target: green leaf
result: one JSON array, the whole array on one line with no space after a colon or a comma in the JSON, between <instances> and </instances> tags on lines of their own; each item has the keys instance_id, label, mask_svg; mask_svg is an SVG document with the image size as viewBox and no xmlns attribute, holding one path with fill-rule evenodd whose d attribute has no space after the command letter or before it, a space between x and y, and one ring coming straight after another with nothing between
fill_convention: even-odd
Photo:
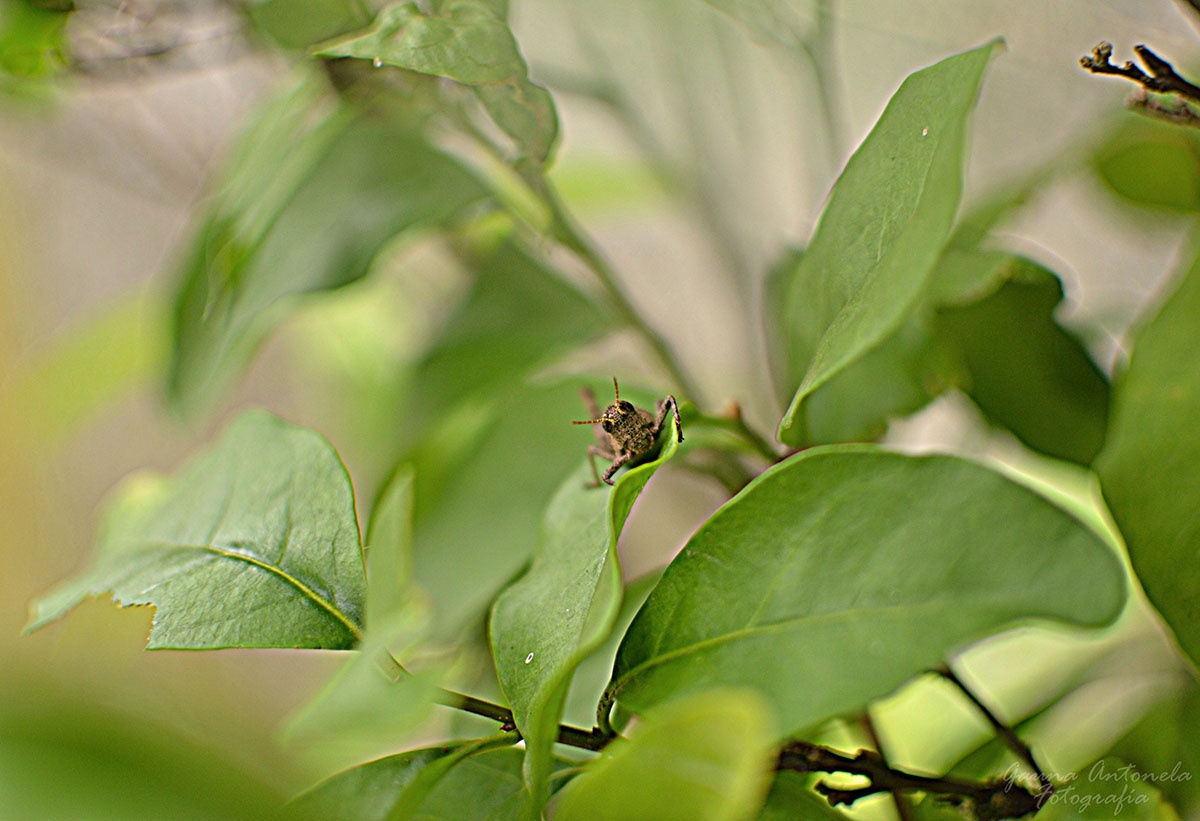
<instances>
[{"instance_id":1,"label":"green leaf","mask_svg":"<svg viewBox=\"0 0 1200 821\"><path fill-rule=\"evenodd\" d=\"M1109 140L1099 148L1093 160L1094 167L1101 180L1118 196L1134 204L1184 213L1200 212L1200 136L1191 129L1132 115L1127 117Z\"/></svg>"},{"instance_id":2,"label":"green leaf","mask_svg":"<svg viewBox=\"0 0 1200 821\"><path fill-rule=\"evenodd\" d=\"M44 82L63 72L68 64L67 22L69 18L68 9L56 9L26 0L3 0L0 4L0 92L18 98L25 97L35 99L45 93Z\"/></svg>"},{"instance_id":3,"label":"green leaf","mask_svg":"<svg viewBox=\"0 0 1200 821\"><path fill-rule=\"evenodd\" d=\"M135 290L109 304L56 336L44 352L25 369L18 370L6 387L3 405L10 403L41 446L52 448L66 441L96 415L139 388L161 378L167 344L167 316L160 299L140 290Z\"/></svg>"},{"instance_id":4,"label":"green leaf","mask_svg":"<svg viewBox=\"0 0 1200 821\"><path fill-rule=\"evenodd\" d=\"M469 758L450 771L430 793L413 818L423 821L446 821L451 818L466 821L505 821L518 817L524 811L528 797L522 777L523 755L521 749L507 748L492 751ZM556 767L560 770L566 766L564 762L556 761Z\"/></svg>"},{"instance_id":5,"label":"green leaf","mask_svg":"<svg viewBox=\"0 0 1200 821\"><path fill-rule=\"evenodd\" d=\"M850 817L829 804L828 800L814 792L809 785L809 777L792 771L784 771L776 773L762 811L758 817L760 821L791 821L796 818L813 819L835 819L839 821L847 821Z\"/></svg>"},{"instance_id":6,"label":"green leaf","mask_svg":"<svg viewBox=\"0 0 1200 821\"><path fill-rule=\"evenodd\" d=\"M1054 274L1032 262L1012 256L1002 268L1003 281L995 291L971 302L938 308L935 321L937 332L961 359L967 380L963 387L989 419L1010 430L1029 447L1056 458L1089 465L1103 445L1108 411L1108 382L1078 340L1056 323L1053 314L1063 299L1062 285Z\"/></svg>"},{"instance_id":7,"label":"green leaf","mask_svg":"<svg viewBox=\"0 0 1200 821\"><path fill-rule=\"evenodd\" d=\"M1131 821L1170 821L1180 817L1167 807L1156 785L1144 780L1126 763L1112 757L1099 760L1079 773L1078 777L1068 783L1059 786L1037 815L1039 821L1093 821L1099 818L1119 818Z\"/></svg>"},{"instance_id":8,"label":"green leaf","mask_svg":"<svg viewBox=\"0 0 1200 821\"><path fill-rule=\"evenodd\" d=\"M440 694L444 671L436 668L413 673L401 672L391 660L390 653L402 658L408 657L429 633L428 610L411 606L373 625L348 659L316 696L295 713L283 730L282 739L294 753L328 772L395 749L398 741L408 737L429 715Z\"/></svg>"},{"instance_id":9,"label":"green leaf","mask_svg":"<svg viewBox=\"0 0 1200 821\"><path fill-rule=\"evenodd\" d=\"M404 464L395 472L382 491L372 512L367 532L366 559L368 569L366 615L368 630L402 610L410 600L409 587L411 579L413 511L413 473L410 466Z\"/></svg>"},{"instance_id":10,"label":"green leaf","mask_svg":"<svg viewBox=\"0 0 1200 821\"><path fill-rule=\"evenodd\" d=\"M484 0L455 0L445 4L438 15L426 15L411 1L384 7L368 31L318 47L318 57L353 57L451 79L472 88L496 124L516 142L520 155L540 167L548 160L557 134L557 115L549 92L528 80L528 70L501 8Z\"/></svg>"},{"instance_id":11,"label":"green leaf","mask_svg":"<svg viewBox=\"0 0 1200 821\"><path fill-rule=\"evenodd\" d=\"M244 11L256 28L286 48L302 49L320 41L341 35L365 25L369 20L363 4L355 0L261 0L246 5Z\"/></svg>"},{"instance_id":12,"label":"green leaf","mask_svg":"<svg viewBox=\"0 0 1200 821\"><path fill-rule=\"evenodd\" d=\"M529 254L513 239L506 239L493 249L485 250L472 266L474 277L470 292L441 329L432 348L419 366L415 377L419 406L439 414L471 395L510 396L515 377L553 363L564 354L616 328L616 320L550 268Z\"/></svg>"},{"instance_id":13,"label":"green leaf","mask_svg":"<svg viewBox=\"0 0 1200 821\"><path fill-rule=\"evenodd\" d=\"M1196 592L1200 587L1200 512L1191 489L1200 487L1200 373L1196 353L1200 348L1200 258L1196 259L1162 309L1135 335L1127 368L1116 381L1112 418L1104 448L1096 463L1104 496L1127 545L1132 565L1150 601L1158 609L1193 662L1200 660L1200 610L1196 606Z\"/></svg>"},{"instance_id":14,"label":"green leaf","mask_svg":"<svg viewBox=\"0 0 1200 821\"><path fill-rule=\"evenodd\" d=\"M800 447L811 442L806 403L808 397L883 341L899 327L918 302L947 241L961 192L967 121L974 104L986 65L997 44L993 43L947 59L906 79L835 185L815 235L795 267L784 290L782 327L786 336L789 384L799 384L779 428L780 440Z\"/></svg>"},{"instance_id":15,"label":"green leaf","mask_svg":"<svg viewBox=\"0 0 1200 821\"><path fill-rule=\"evenodd\" d=\"M1149 774L1149 780L1171 800L1182 818L1195 818L1200 810L1200 747L1195 742L1200 736L1200 684L1181 670L1181 676L1189 676L1182 692L1155 706L1126 737L1115 746L1113 753L1134 765L1138 772Z\"/></svg>"},{"instance_id":16,"label":"green leaf","mask_svg":"<svg viewBox=\"0 0 1200 821\"><path fill-rule=\"evenodd\" d=\"M657 459L625 472L613 488L591 486L592 472L586 463L567 478L546 509L536 554L528 573L501 594L491 612L490 631L498 678L526 744L525 776L535 807L543 805L547 793L552 751L572 674L579 663L602 643L613 627L621 600L621 575L615 546L633 504L654 472L676 451L676 431L673 424L663 434L662 452Z\"/></svg>"},{"instance_id":17,"label":"green leaf","mask_svg":"<svg viewBox=\"0 0 1200 821\"><path fill-rule=\"evenodd\" d=\"M500 589L522 570L537 542L537 527L546 502L585 449L588 436L568 423L582 414L577 381L530 384L529 375L613 327L613 319L513 241L505 240L473 262L476 279L468 295L447 321L416 370L410 393L414 399L404 412L408 445L402 459L412 463L416 474L414 572L416 583L431 594L437 610L438 638L452 638L470 619L482 617ZM462 567L473 568L474 584L461 584Z\"/></svg>"},{"instance_id":18,"label":"green leaf","mask_svg":"<svg viewBox=\"0 0 1200 821\"><path fill-rule=\"evenodd\" d=\"M303 818L320 818L329 821L384 821L396 818L410 818L445 776L462 762L475 755L513 744L514 737L510 734L503 735L411 751L376 760L334 776L294 799L289 805L292 816Z\"/></svg>"},{"instance_id":19,"label":"green leaf","mask_svg":"<svg viewBox=\"0 0 1200 821\"><path fill-rule=\"evenodd\" d=\"M522 571L538 542L539 521L548 500L585 450L591 437L569 423L582 413L576 381L548 386L532 386L522 382L509 386L502 398L468 410L479 418L465 419L453 411L445 426L431 429L431 445L413 454L416 482L413 570L415 583L430 595L436 610L437 638L451 640L467 625L483 618L498 592ZM471 584L463 584L464 567L471 570Z\"/></svg>"},{"instance_id":20,"label":"green leaf","mask_svg":"<svg viewBox=\"0 0 1200 821\"><path fill-rule=\"evenodd\" d=\"M761 806L770 781L774 729L769 706L751 690L719 689L697 693L660 706L647 713L630 738L616 740L561 791L554 816L557 820L638 818L738 819L752 816Z\"/></svg>"},{"instance_id":21,"label":"green leaf","mask_svg":"<svg viewBox=\"0 0 1200 821\"><path fill-rule=\"evenodd\" d=\"M367 630L353 655L318 694L293 717L284 731L284 738L299 754L319 765L335 764L337 768L395 749L396 740L405 738L428 716L439 695L444 672L436 666L416 672L399 668L397 661L406 662L430 633L429 606L410 593L406 570L411 552L412 472L402 469L389 482L376 506L369 531L373 540L367 550Z\"/></svg>"},{"instance_id":22,"label":"green leaf","mask_svg":"<svg viewBox=\"0 0 1200 821\"><path fill-rule=\"evenodd\" d=\"M782 733L792 734L863 706L978 639L1011 626L1019 619L1051 618L1088 626L1104 624L1116 617L1125 599L1124 571L1115 554L1086 527L1034 493L974 463L946 456L912 458L865 446L834 446L810 450L766 471L708 521L673 562L631 626L618 653L610 693L628 709L640 712L678 693L716 685L751 686L768 695L779 713Z\"/></svg>"},{"instance_id":23,"label":"green leaf","mask_svg":"<svg viewBox=\"0 0 1200 821\"><path fill-rule=\"evenodd\" d=\"M217 196L185 264L176 304L175 343L169 387L172 400L186 411L211 402L228 386L270 328L293 306L296 296L346 285L365 275L382 245L405 229L445 224L486 193L476 179L448 156L434 149L418 137L335 110L318 117L324 104L320 94L304 89L272 106L248 130L227 176L229 186Z\"/></svg>"},{"instance_id":24,"label":"green leaf","mask_svg":"<svg viewBox=\"0 0 1200 821\"><path fill-rule=\"evenodd\" d=\"M216 446L197 458L177 476L127 489L107 515L93 567L36 602L26 631L35 630L59 618L88 596L110 593L120 606L154 605L156 612L148 646L152 649L213 649L231 647L293 647L345 649L361 638L365 581L352 489L347 472L329 443L317 434L259 411L240 416Z\"/></svg>"}]
</instances>

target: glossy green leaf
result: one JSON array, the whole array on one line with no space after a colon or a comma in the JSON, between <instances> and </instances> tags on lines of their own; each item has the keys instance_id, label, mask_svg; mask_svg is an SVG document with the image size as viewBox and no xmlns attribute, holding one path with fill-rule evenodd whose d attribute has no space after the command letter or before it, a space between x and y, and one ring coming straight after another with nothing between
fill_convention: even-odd
<instances>
[{"instance_id":1,"label":"glossy green leaf","mask_svg":"<svg viewBox=\"0 0 1200 821\"><path fill-rule=\"evenodd\" d=\"M1062 285L1054 274L1032 262L1013 257L1001 269L1004 279L995 291L971 302L939 307L935 322L937 333L961 360L966 383L962 386L989 419L1010 430L1029 447L1054 457L1089 465L1103 444L1108 412L1108 382L1077 340L1054 321L1053 314L1063 299Z\"/></svg>"},{"instance_id":2,"label":"glossy green leaf","mask_svg":"<svg viewBox=\"0 0 1200 821\"><path fill-rule=\"evenodd\" d=\"M1119 613L1125 598L1124 572L1118 558L1089 529L1041 497L979 465L947 456L912 458L862 445L811 449L767 471L708 520L671 565L630 628L618 654L610 692L628 709L640 712L678 693L721 684L753 687L768 695L779 713L782 733L791 734L861 707L975 641L1024 619L1055 619L1092 627L1107 623Z\"/></svg>"},{"instance_id":3,"label":"glossy green leaf","mask_svg":"<svg viewBox=\"0 0 1200 821\"><path fill-rule=\"evenodd\" d=\"M1187 213L1200 212L1200 137L1194 129L1181 127L1176 124L1156 121L1143 116L1130 115L1098 151L1093 161L1098 176L1117 195L1135 204Z\"/></svg>"},{"instance_id":4,"label":"glossy green leaf","mask_svg":"<svg viewBox=\"0 0 1200 821\"><path fill-rule=\"evenodd\" d=\"M616 543L633 504L657 468L674 454L677 446L673 423L664 433L661 453L655 461L632 468L618 479L615 487L592 487L592 470L585 463L565 480L547 507L541 530L538 548L529 571L498 598L491 613L490 632L498 678L526 745L525 777L535 806L541 806L547 794L552 752L571 677L577 665L602 643L612 629L619 608L622 588Z\"/></svg>"},{"instance_id":5,"label":"glossy green leaf","mask_svg":"<svg viewBox=\"0 0 1200 821\"><path fill-rule=\"evenodd\" d=\"M507 734L500 737L492 737L411 751L379 759L336 775L296 798L289 805L290 815L299 818L320 818L329 821L383 821L396 818L410 818L445 776L463 761L490 750L511 745L513 737Z\"/></svg>"},{"instance_id":6,"label":"glossy green leaf","mask_svg":"<svg viewBox=\"0 0 1200 821\"><path fill-rule=\"evenodd\" d=\"M798 385L778 434L788 444L802 446L810 442L806 401L811 394L865 355L897 329L918 302L948 239L961 193L967 122L995 42L914 73L904 82L835 185L812 241L795 267L784 290L782 327L787 339L788 383Z\"/></svg>"},{"instance_id":7,"label":"glossy green leaf","mask_svg":"<svg viewBox=\"0 0 1200 821\"><path fill-rule=\"evenodd\" d=\"M237 374L261 340L298 295L339 287L364 276L382 245L407 228L443 225L485 195L481 184L460 165L419 138L336 110L318 118L324 104L318 94L304 90L268 108L245 134L228 174L229 186L218 195L184 265L176 306L175 347L169 385L172 399L185 410L214 401Z\"/></svg>"},{"instance_id":8,"label":"glossy green leaf","mask_svg":"<svg viewBox=\"0 0 1200 821\"><path fill-rule=\"evenodd\" d=\"M1200 370L1196 364L1200 341L1200 258L1188 270L1170 298L1134 338L1128 367L1116 382L1112 420L1104 447L1096 463L1104 496L1126 543L1132 564L1150 600L1169 624L1185 652L1194 660L1200 660L1200 612L1195 603L1200 584L1200 513L1193 490L1200 486Z\"/></svg>"},{"instance_id":9,"label":"glossy green leaf","mask_svg":"<svg viewBox=\"0 0 1200 821\"><path fill-rule=\"evenodd\" d=\"M547 91L529 80L527 67L501 10L485 0L457 0L444 4L440 14L426 14L413 2L395 4L385 7L367 31L321 46L316 54L326 57L352 57L451 79L473 88L495 123L516 142L520 154L540 166L547 160L557 135L557 117L553 101Z\"/></svg>"},{"instance_id":10,"label":"glossy green leaf","mask_svg":"<svg viewBox=\"0 0 1200 821\"><path fill-rule=\"evenodd\" d=\"M629 738L616 740L561 791L553 816L564 821L635 818L644 819L738 819L752 817L761 806L770 783L774 732L770 708L757 694L750 690L719 689L696 693L662 705L647 713Z\"/></svg>"},{"instance_id":11,"label":"glossy green leaf","mask_svg":"<svg viewBox=\"0 0 1200 821\"><path fill-rule=\"evenodd\" d=\"M339 649L350 647L361 637L365 594L365 576L350 479L333 448L318 434L258 411L240 416L215 447L198 457L177 476L128 488L107 515L93 566L34 604L27 632L59 619L86 597L110 593L120 606L153 605L156 611L148 646L153 649L213 649L229 647L297 647Z\"/></svg>"}]
</instances>

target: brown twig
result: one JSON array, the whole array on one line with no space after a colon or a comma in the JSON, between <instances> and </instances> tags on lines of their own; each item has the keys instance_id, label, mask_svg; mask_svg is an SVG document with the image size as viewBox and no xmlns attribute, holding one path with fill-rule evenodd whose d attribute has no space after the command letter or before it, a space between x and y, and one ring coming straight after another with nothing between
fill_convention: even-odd
<instances>
[{"instance_id":1,"label":"brown twig","mask_svg":"<svg viewBox=\"0 0 1200 821\"><path fill-rule=\"evenodd\" d=\"M827 773L840 772L865 777L870 782L861 788L833 788L821 780L814 788L834 806L850 805L867 796L888 792L920 791L933 795L943 802L961 808L978 821L996 821L1019 818L1035 813L1041 807L1043 798L1008 777L986 782L971 782L945 777L931 777L912 774L891 768L877 752L862 749L852 757L807 741L791 741L780 751L776 765L776 770L791 770L803 773Z\"/></svg>"},{"instance_id":2,"label":"brown twig","mask_svg":"<svg viewBox=\"0 0 1200 821\"><path fill-rule=\"evenodd\" d=\"M1009 726L1002 722L982 700L962 682L960 678L947 666L942 666L934 672L954 684L986 718L997 735L1014 754L1034 772L1039 782L1039 807L1054 794L1054 785L1036 762L1031 748L1023 742Z\"/></svg>"},{"instance_id":3,"label":"brown twig","mask_svg":"<svg viewBox=\"0 0 1200 821\"><path fill-rule=\"evenodd\" d=\"M1134 45L1134 51L1145 66L1149 73L1129 60L1119 67L1111 62L1113 47L1111 43L1103 41L1094 46L1091 55L1080 58L1080 65L1093 73L1114 75L1124 77L1152 92L1175 95L1200 103L1200 88L1176 73L1171 64L1143 45Z\"/></svg>"}]
</instances>

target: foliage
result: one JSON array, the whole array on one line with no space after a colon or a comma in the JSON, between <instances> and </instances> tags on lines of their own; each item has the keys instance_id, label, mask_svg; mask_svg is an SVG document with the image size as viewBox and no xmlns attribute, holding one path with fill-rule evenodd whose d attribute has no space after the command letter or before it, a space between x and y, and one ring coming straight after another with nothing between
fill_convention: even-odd
<instances>
[{"instance_id":1,"label":"foliage","mask_svg":"<svg viewBox=\"0 0 1200 821\"><path fill-rule=\"evenodd\" d=\"M774 386L773 439L736 407L713 410L673 339L657 329L571 212L552 172L559 132L556 96L532 79L503 1L394 2L368 16L358 3L272 0L248 5L241 20L254 44L292 63L283 87L242 128L197 215L176 269L165 391L170 406L193 421L225 403L265 338L290 316L335 304L402 267L413 321L368 340L365 355L389 373L373 395L402 430L369 441L380 492L358 495L336 447L312 429L251 409L172 477L136 477L113 495L90 568L34 602L27 631L42 629L92 595L155 609L150 649L296 648L355 651L285 731L287 740L345 768L292 801L289 813L314 817L843 817L778 758L788 739L878 747L881 704L924 688L929 669L958 669L1004 640L1018 643L1009 660L1039 694L1007 717L1022 732L1087 689L1101 664L1054 676L1022 657L1021 637L1049 635L1078 652L1103 654L1140 611L1139 584L1180 645L1172 669L1189 680L1178 706L1194 722L1200 513L1183 488L1200 487L1198 328L1200 261L1190 266L1160 310L1145 319L1113 384L1057 315L1065 288L1050 266L1002 249L994 228L1036 194L1041 178L962 207L972 114L998 44L989 41L908 76L841 172L807 246L773 249L774 263L749 275L766 299L729 308L765 334ZM648 410L668 392L682 399L682 432L667 424L657 451L617 474L615 487L591 486L577 388L609 386L595 347L618 339L638 350L621 396ZM1093 172L1123 198L1194 214L1200 182L1192 137L1134 122L1093 153ZM965 399L1043 474L1030 480L982 454L911 455L882 443L892 425L951 394ZM619 549L627 522L654 514L657 489L691 473L724 500L648 584L625 578ZM714 23L811 60L827 33L776 3L714 2ZM21 39L38 59L0 61L7 83L55 82L67 11L39 7L8 18L3 37ZM992 784L1011 764L964 718L954 748L924 767ZM1165 760L1143 728L1123 742L1057 749L1073 765ZM485 717L492 726L439 727L443 742L402 752L438 705ZM1195 811L1195 792L1139 783L1135 794L1162 811ZM579 698L595 700L595 727L563 723ZM1101 807L1115 785L1092 780L1074 793ZM946 809L918 794L904 812L938 818ZM1061 475L1083 477L1084 493L1045 486ZM1064 789L1045 816L1075 817ZM425 269L407 256L418 248L438 261ZM619 96L596 94L628 120ZM1145 162L1160 170L1153 179L1130 172ZM394 337L406 340L402 355L384 355Z\"/></svg>"}]
</instances>

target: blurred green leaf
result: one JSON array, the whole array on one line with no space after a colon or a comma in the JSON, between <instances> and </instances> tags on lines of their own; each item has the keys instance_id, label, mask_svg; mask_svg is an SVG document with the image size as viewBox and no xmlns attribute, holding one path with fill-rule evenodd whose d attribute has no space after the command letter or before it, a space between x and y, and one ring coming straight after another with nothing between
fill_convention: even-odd
<instances>
[{"instance_id":1,"label":"blurred green leaf","mask_svg":"<svg viewBox=\"0 0 1200 821\"><path fill-rule=\"evenodd\" d=\"M411 751L379 759L349 770L327 780L293 800L289 806L291 815L302 818L318 818L330 821L386 821L392 818L411 818L443 778L464 761L475 755L513 744L514 735L498 736Z\"/></svg>"},{"instance_id":2,"label":"blurred green leaf","mask_svg":"<svg viewBox=\"0 0 1200 821\"><path fill-rule=\"evenodd\" d=\"M1200 486L1200 367L1196 363L1200 345L1200 257L1184 274L1171 296L1133 339L1128 367L1116 380L1113 412L1107 439L1095 465L1106 501L1125 540L1134 569L1150 601L1158 609L1193 662L1200 660L1200 610L1196 606L1196 593L1200 588L1200 512L1192 490Z\"/></svg>"},{"instance_id":3,"label":"blurred green leaf","mask_svg":"<svg viewBox=\"0 0 1200 821\"><path fill-rule=\"evenodd\" d=\"M352 488L346 471L330 444L317 434L259 411L240 416L217 445L197 458L177 476L126 490L107 515L93 566L35 603L26 631L35 630L59 618L88 596L110 593L120 606L152 605L157 608L148 646L152 649L215 649L229 647L298 647L342 649L352 646L362 633L365 580Z\"/></svg>"},{"instance_id":4,"label":"blurred green leaf","mask_svg":"<svg viewBox=\"0 0 1200 821\"><path fill-rule=\"evenodd\" d=\"M405 660L429 633L428 611L412 605L405 610L396 612L369 628L354 652L316 696L295 713L283 731L283 740L295 754L329 771L396 749L397 741L407 738L429 716L440 694L445 671L435 668L409 674L399 670L391 660L391 654Z\"/></svg>"},{"instance_id":5,"label":"blurred green leaf","mask_svg":"<svg viewBox=\"0 0 1200 821\"><path fill-rule=\"evenodd\" d=\"M486 193L478 181L448 156L432 148L419 137L358 118L343 110L330 110L319 92L306 86L273 104L247 129L226 177L228 186L217 194L185 264L176 307L175 343L169 387L172 400L186 411L214 401L235 377L271 326L289 309L288 297L339 287L363 276L384 243L406 229L445 224Z\"/></svg>"},{"instance_id":6,"label":"blurred green leaf","mask_svg":"<svg viewBox=\"0 0 1200 821\"><path fill-rule=\"evenodd\" d=\"M730 16L746 27L753 37L760 42L780 44L789 48L803 48L814 27L818 2L796 2L792 0L704 0L711 6Z\"/></svg>"},{"instance_id":7,"label":"blurred green leaf","mask_svg":"<svg viewBox=\"0 0 1200 821\"><path fill-rule=\"evenodd\" d=\"M1078 773L1078 777L1068 783L1060 785L1036 816L1047 821L1094 821L1101 818L1119 818L1134 821L1177 821L1178 815L1166 805L1156 786L1136 776L1126 763L1114 758L1104 758Z\"/></svg>"},{"instance_id":8,"label":"blurred green leaf","mask_svg":"<svg viewBox=\"0 0 1200 821\"><path fill-rule=\"evenodd\" d=\"M446 322L415 371L410 392L412 401L402 414L408 425L403 459L412 464L416 476L414 570L417 584L431 594L438 612L439 637L452 637L469 619L481 617L498 591L522 569L537 542L537 526L549 497L586 448L587 437L568 423L582 412L577 383L530 384L529 375L613 327L613 319L514 242L507 239L472 262L475 279L468 294ZM462 567L473 568L475 584L461 584Z\"/></svg>"},{"instance_id":9,"label":"blurred green leaf","mask_svg":"<svg viewBox=\"0 0 1200 821\"><path fill-rule=\"evenodd\" d=\"M361 27L370 21L363 3L358 0L261 0L246 4L245 10L251 21L258 30L286 48L303 49L317 42L341 35Z\"/></svg>"},{"instance_id":10,"label":"blurred green leaf","mask_svg":"<svg viewBox=\"0 0 1200 821\"><path fill-rule=\"evenodd\" d=\"M774 732L770 707L752 690L718 689L692 694L649 710L630 737L616 740L561 791L554 818L569 819L734 819L752 817L762 803L770 782Z\"/></svg>"},{"instance_id":11,"label":"blurred green leaf","mask_svg":"<svg viewBox=\"0 0 1200 821\"><path fill-rule=\"evenodd\" d=\"M410 600L409 587L411 579L413 511L413 477L411 467L404 464L395 472L384 488L372 511L365 550L368 575L367 580L366 622L369 630L403 609Z\"/></svg>"},{"instance_id":12,"label":"blurred green leaf","mask_svg":"<svg viewBox=\"0 0 1200 821\"><path fill-rule=\"evenodd\" d=\"M197 742L195 734L126 710L114 709L112 695L95 696L75 678L69 692L59 692L56 683L33 675L17 679L0 680L4 698L0 705L0 792L3 796L3 816L8 819L100 819L169 818L184 821L207 821L214 818L251 821L278 816L284 799L274 786L261 782L242 761L231 760L228 753ZM6 675L14 670L6 664Z\"/></svg>"},{"instance_id":13,"label":"blurred green leaf","mask_svg":"<svg viewBox=\"0 0 1200 821\"><path fill-rule=\"evenodd\" d=\"M948 238L961 193L967 122L996 42L947 59L906 79L835 185L812 242L785 281L780 325L787 339L787 382L799 385L778 430L782 442L802 447L812 441L805 402L812 393L864 356L896 330L919 301Z\"/></svg>"},{"instance_id":14,"label":"blurred green leaf","mask_svg":"<svg viewBox=\"0 0 1200 821\"><path fill-rule=\"evenodd\" d=\"M545 89L529 81L527 67L501 9L486 0L456 0L443 4L439 14L424 14L415 3L397 3L383 8L368 31L318 47L318 57L352 57L371 61L376 65L388 64L419 73L449 78L472 88L498 127L516 142L520 156L540 168L548 160L557 135L557 116L552 98Z\"/></svg>"},{"instance_id":15,"label":"blurred green leaf","mask_svg":"<svg viewBox=\"0 0 1200 821\"><path fill-rule=\"evenodd\" d=\"M1195 130L1141 116L1127 115L1114 133L1097 151L1093 161L1098 177L1118 196L1134 204L1186 213L1200 212L1200 137Z\"/></svg>"},{"instance_id":16,"label":"blurred green leaf","mask_svg":"<svg viewBox=\"0 0 1200 821\"><path fill-rule=\"evenodd\" d=\"M490 632L498 677L526 746L525 778L536 808L543 805L547 794L552 751L572 674L579 663L602 643L612 629L619 608L622 589L616 543L633 504L656 469L676 452L676 430L673 424L664 433L660 457L626 472L613 486L591 487L592 470L585 464L568 476L548 505L542 525L538 548L528 573L501 594L491 611Z\"/></svg>"},{"instance_id":17,"label":"blurred green leaf","mask_svg":"<svg viewBox=\"0 0 1200 821\"><path fill-rule=\"evenodd\" d=\"M1196 741L1200 736L1200 685L1192 678L1181 693L1155 706L1124 739L1113 748L1114 754L1133 764L1137 772L1147 774L1148 780L1173 802L1182 818L1195 818L1200 810L1200 747Z\"/></svg>"},{"instance_id":18,"label":"blurred green leaf","mask_svg":"<svg viewBox=\"0 0 1200 821\"><path fill-rule=\"evenodd\" d=\"M1006 628L1019 619L1050 618L1093 627L1115 619L1125 599L1124 572L1116 556L1089 529L1037 495L976 464L949 457L911 458L865 446L833 446L809 450L768 470L719 511L699 530L671 565L626 634L618 655L610 692L628 708L639 712L679 693L719 684L753 687L768 695L779 712L782 733L791 734L861 707L984 636Z\"/></svg>"},{"instance_id":19,"label":"blurred green leaf","mask_svg":"<svg viewBox=\"0 0 1200 821\"><path fill-rule=\"evenodd\" d=\"M506 748L487 752L465 760L448 773L430 793L413 818L423 821L506 821L519 817L525 809L528 795L522 777L523 754L520 749ZM560 770L565 766L563 762L555 762L555 766Z\"/></svg>"},{"instance_id":20,"label":"blurred green leaf","mask_svg":"<svg viewBox=\"0 0 1200 821\"><path fill-rule=\"evenodd\" d=\"M413 571L415 582L430 595L436 609L437 639L454 639L465 625L482 618L500 590L520 572L537 544L539 518L563 476L576 465L589 440L568 423L581 413L577 384L535 386L519 383L509 387L503 399L486 403L478 412L481 416L465 430L457 418L451 418L448 432L433 431L434 438L449 450L424 447L413 455L416 483ZM471 584L463 584L463 572L470 572ZM466 437L459 443L453 438L460 433Z\"/></svg>"},{"instance_id":21,"label":"blurred green leaf","mask_svg":"<svg viewBox=\"0 0 1200 821\"><path fill-rule=\"evenodd\" d=\"M68 60L67 25L70 10L55 10L27 0L1 0L0 5L0 92L16 97L36 96L43 91L40 83L60 73L66 68Z\"/></svg>"},{"instance_id":22,"label":"blurred green leaf","mask_svg":"<svg viewBox=\"0 0 1200 821\"><path fill-rule=\"evenodd\" d=\"M472 261L473 282L469 293L440 330L430 350L419 365L414 379L417 408L426 408L428 413L441 413L470 396L509 397L516 378L554 362L564 354L616 327L615 319L558 274L525 251L513 240L507 238Z\"/></svg>"},{"instance_id":23,"label":"blurred green leaf","mask_svg":"<svg viewBox=\"0 0 1200 821\"><path fill-rule=\"evenodd\" d=\"M830 805L825 798L815 793L809 786L809 776L790 771L777 772L762 811L758 817L760 821L790 821L797 818L812 819L834 819L838 821L845 821L850 817Z\"/></svg>"},{"instance_id":24,"label":"blurred green leaf","mask_svg":"<svg viewBox=\"0 0 1200 821\"><path fill-rule=\"evenodd\" d=\"M405 738L428 716L439 695L444 672L437 667L414 672L397 665L407 663L430 633L429 608L411 594L404 571L411 558L412 472L401 469L385 489L371 519L372 542L367 549L367 630L356 651L321 691L296 714L285 729L284 739L303 756L321 765L333 761L338 767L395 749L397 740Z\"/></svg>"},{"instance_id":25,"label":"blurred green leaf","mask_svg":"<svg viewBox=\"0 0 1200 821\"><path fill-rule=\"evenodd\" d=\"M1062 284L1054 274L1032 262L1011 256L999 270L1003 279L993 292L969 302L939 306L935 320L936 332L961 359L965 390L990 420L1010 430L1029 447L1056 458L1088 465L1100 450L1104 440L1108 409L1108 382L1077 340L1054 321L1054 312L1063 300Z\"/></svg>"},{"instance_id":26,"label":"blurred green leaf","mask_svg":"<svg viewBox=\"0 0 1200 821\"><path fill-rule=\"evenodd\" d=\"M160 378L165 362L168 342L167 315L161 300L139 290L118 299L57 336L46 351L8 385L0 404L12 403L42 446L52 447L62 444L102 410L140 387Z\"/></svg>"}]
</instances>

